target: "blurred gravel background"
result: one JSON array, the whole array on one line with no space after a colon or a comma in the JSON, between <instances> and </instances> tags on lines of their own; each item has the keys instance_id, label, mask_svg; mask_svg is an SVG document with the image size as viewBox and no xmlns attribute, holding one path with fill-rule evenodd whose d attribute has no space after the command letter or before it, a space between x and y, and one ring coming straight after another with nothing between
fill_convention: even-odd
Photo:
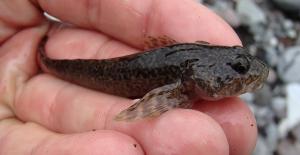
<instances>
[{"instance_id":1,"label":"blurred gravel background","mask_svg":"<svg viewBox=\"0 0 300 155\"><path fill-rule=\"evenodd\" d=\"M259 134L256 148L252 155L300 155L300 63L300 0L198 0L213 10L227 21L237 32L244 44L249 49L252 54L257 56L269 64L270 68L269 77L263 89L255 93L242 94L242 98L247 102L257 118L257 122Z\"/></svg>"}]
</instances>

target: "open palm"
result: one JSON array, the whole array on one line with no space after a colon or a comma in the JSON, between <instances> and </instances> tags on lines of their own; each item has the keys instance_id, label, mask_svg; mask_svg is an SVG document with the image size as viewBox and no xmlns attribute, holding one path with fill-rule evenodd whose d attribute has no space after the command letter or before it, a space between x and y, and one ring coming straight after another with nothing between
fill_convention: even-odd
<instances>
[{"instance_id":1,"label":"open palm","mask_svg":"<svg viewBox=\"0 0 300 155\"><path fill-rule=\"evenodd\" d=\"M50 38L46 46L48 57L61 59L84 58L91 58L104 59L139 52L143 45L143 37L167 35L181 42L193 42L197 40L207 41L213 44L230 45L236 45L241 44L238 38L229 26L222 20L206 8L192 0L83 0L79 1L71 0L59 0L45 1L41 0L23 1L4 1L0 1L0 155L29 154L35 155L46 154L75 154L134 155L140 154L155 155L197 155L201 154L218 155L249 155L255 145L257 131L255 121L252 114L246 105L237 98L230 98L215 102L197 102L194 109L180 109L172 110L155 119L132 122L117 122L112 119L116 114L134 102L131 100L98 92L72 84L40 71L36 58L36 51L40 40L47 32ZM65 23L55 23L47 21L41 10L45 11L62 20Z\"/></svg>"}]
</instances>

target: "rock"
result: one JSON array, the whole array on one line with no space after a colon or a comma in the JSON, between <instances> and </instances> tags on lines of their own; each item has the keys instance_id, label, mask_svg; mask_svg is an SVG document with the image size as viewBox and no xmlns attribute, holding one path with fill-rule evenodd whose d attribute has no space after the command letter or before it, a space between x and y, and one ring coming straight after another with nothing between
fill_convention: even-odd
<instances>
[{"instance_id":1,"label":"rock","mask_svg":"<svg viewBox=\"0 0 300 155\"><path fill-rule=\"evenodd\" d=\"M300 10L300 1L298 0L272 0L278 7L285 11L292 12L299 12Z\"/></svg>"},{"instance_id":2,"label":"rock","mask_svg":"<svg viewBox=\"0 0 300 155\"><path fill-rule=\"evenodd\" d=\"M286 90L285 85L281 85L277 84L272 88L273 95L274 97L277 96L281 97L285 97L286 100Z\"/></svg>"},{"instance_id":3,"label":"rock","mask_svg":"<svg viewBox=\"0 0 300 155\"><path fill-rule=\"evenodd\" d=\"M299 142L300 144L300 125L299 123L296 127L291 130L291 134L296 138L297 142Z\"/></svg>"},{"instance_id":4,"label":"rock","mask_svg":"<svg viewBox=\"0 0 300 155\"><path fill-rule=\"evenodd\" d=\"M250 0L240 0L238 1L237 2L237 12L239 16L242 23L248 25L252 25L262 23L266 23L266 16L259 6L257 6L257 5L254 1Z\"/></svg>"},{"instance_id":5,"label":"rock","mask_svg":"<svg viewBox=\"0 0 300 155\"><path fill-rule=\"evenodd\" d=\"M270 66L276 66L278 64L279 58L278 52L277 49L273 48L275 47L268 46L266 48L265 46L266 54L266 60Z\"/></svg>"},{"instance_id":6,"label":"rock","mask_svg":"<svg viewBox=\"0 0 300 155\"><path fill-rule=\"evenodd\" d=\"M300 82L300 73L299 69L300 63L300 46L292 46L294 47L287 48L284 54L280 57L280 59L278 63L278 71L279 75L283 81L287 82Z\"/></svg>"},{"instance_id":7,"label":"rock","mask_svg":"<svg viewBox=\"0 0 300 155\"><path fill-rule=\"evenodd\" d=\"M277 75L275 71L273 70L275 69L270 68L269 70L269 74L267 80L268 83L273 84L277 81Z\"/></svg>"},{"instance_id":8,"label":"rock","mask_svg":"<svg viewBox=\"0 0 300 155\"><path fill-rule=\"evenodd\" d=\"M300 106L299 101L300 103L300 94L299 96L300 88L300 84L298 83L291 83L286 86L287 98L287 116L279 125L279 130L281 137L285 137L290 129L294 128L299 122L300 124L300 111L299 113Z\"/></svg>"},{"instance_id":9,"label":"rock","mask_svg":"<svg viewBox=\"0 0 300 155\"><path fill-rule=\"evenodd\" d=\"M271 152L275 152L275 151L277 148L279 137L279 132L277 126L273 121L271 124L270 122L270 124L266 126L266 142L268 149L270 149Z\"/></svg>"},{"instance_id":10,"label":"rock","mask_svg":"<svg viewBox=\"0 0 300 155\"><path fill-rule=\"evenodd\" d=\"M269 105L271 103L272 93L271 89L269 85L265 84L262 89L259 90L254 93L255 94L254 97L255 95L254 100L254 104L261 106Z\"/></svg>"},{"instance_id":11,"label":"rock","mask_svg":"<svg viewBox=\"0 0 300 155\"><path fill-rule=\"evenodd\" d=\"M287 19L288 20L284 20L282 24L282 26L285 32L287 37L294 39L297 37L297 33L295 29L294 30L294 25L292 21Z\"/></svg>"},{"instance_id":12,"label":"rock","mask_svg":"<svg viewBox=\"0 0 300 155\"><path fill-rule=\"evenodd\" d=\"M252 93L247 93L240 95L240 98L247 103L253 103L254 98L254 94Z\"/></svg>"},{"instance_id":13,"label":"rock","mask_svg":"<svg viewBox=\"0 0 300 155\"><path fill-rule=\"evenodd\" d=\"M230 4L223 1L216 1L214 6L212 8L215 12L231 25L231 26L236 27L240 26L240 20L238 16L235 12L235 10L233 10L233 7L229 5Z\"/></svg>"},{"instance_id":14,"label":"rock","mask_svg":"<svg viewBox=\"0 0 300 155\"><path fill-rule=\"evenodd\" d=\"M278 118L282 119L286 117L286 99L282 97L274 97L271 102L271 107L274 112L275 116Z\"/></svg>"},{"instance_id":15,"label":"rock","mask_svg":"<svg viewBox=\"0 0 300 155\"><path fill-rule=\"evenodd\" d=\"M266 107L255 108L255 113L257 124L257 125L259 128L263 128L267 126L271 121L272 123L274 118L274 114L273 112L269 107L265 106Z\"/></svg>"},{"instance_id":16,"label":"rock","mask_svg":"<svg viewBox=\"0 0 300 155\"><path fill-rule=\"evenodd\" d=\"M272 151L269 149L267 144L266 143L265 139L261 136L259 134L257 141L257 143L255 149L252 154L253 155L273 155Z\"/></svg>"},{"instance_id":17,"label":"rock","mask_svg":"<svg viewBox=\"0 0 300 155\"><path fill-rule=\"evenodd\" d=\"M296 142L297 143L293 143L290 139L284 139L279 143L278 148L278 155L299 155L300 153L300 143Z\"/></svg>"},{"instance_id":18,"label":"rock","mask_svg":"<svg viewBox=\"0 0 300 155\"><path fill-rule=\"evenodd\" d=\"M293 24L294 25L292 21L287 19L287 21L286 19L283 23L283 28L286 30L293 28Z\"/></svg>"},{"instance_id":19,"label":"rock","mask_svg":"<svg viewBox=\"0 0 300 155\"><path fill-rule=\"evenodd\" d=\"M300 45L300 35L298 35L296 42L296 44Z\"/></svg>"},{"instance_id":20,"label":"rock","mask_svg":"<svg viewBox=\"0 0 300 155\"><path fill-rule=\"evenodd\" d=\"M252 33L253 33L255 42L262 42L264 38L264 35L261 34L264 34L266 30L265 27L260 24L253 24L255 25L251 25L250 28L249 28Z\"/></svg>"}]
</instances>

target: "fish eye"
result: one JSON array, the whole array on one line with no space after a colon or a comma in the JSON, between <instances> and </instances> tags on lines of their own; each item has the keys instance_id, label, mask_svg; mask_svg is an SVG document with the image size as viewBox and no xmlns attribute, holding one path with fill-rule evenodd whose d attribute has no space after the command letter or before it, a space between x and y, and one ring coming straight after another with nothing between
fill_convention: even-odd
<instances>
[{"instance_id":1,"label":"fish eye","mask_svg":"<svg viewBox=\"0 0 300 155\"><path fill-rule=\"evenodd\" d=\"M233 61L229 63L226 64L232 67L231 68L237 72L238 73L243 74L247 73L250 67L250 65L249 61L245 56L239 55L234 59L233 60Z\"/></svg>"}]
</instances>

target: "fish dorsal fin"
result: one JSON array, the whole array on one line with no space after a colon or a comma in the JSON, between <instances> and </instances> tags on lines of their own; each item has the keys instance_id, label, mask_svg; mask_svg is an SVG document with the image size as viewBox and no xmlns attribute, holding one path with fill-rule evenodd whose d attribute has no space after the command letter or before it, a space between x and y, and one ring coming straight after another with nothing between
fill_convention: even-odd
<instances>
[{"instance_id":1,"label":"fish dorsal fin","mask_svg":"<svg viewBox=\"0 0 300 155\"><path fill-rule=\"evenodd\" d=\"M158 48L170 45L177 44L179 43L175 40L165 35L162 36L157 37L147 36L144 38L144 49L147 50L151 49Z\"/></svg>"}]
</instances>

